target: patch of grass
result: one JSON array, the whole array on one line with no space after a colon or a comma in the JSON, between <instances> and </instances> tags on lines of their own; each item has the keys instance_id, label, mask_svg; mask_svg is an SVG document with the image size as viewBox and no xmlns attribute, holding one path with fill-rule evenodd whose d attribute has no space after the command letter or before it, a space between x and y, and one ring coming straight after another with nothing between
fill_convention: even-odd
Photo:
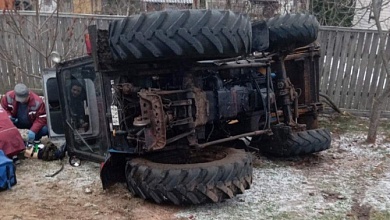
<instances>
[{"instance_id":1,"label":"patch of grass","mask_svg":"<svg viewBox=\"0 0 390 220\"><path fill-rule=\"evenodd\" d=\"M358 117L338 114L333 114L331 115L323 115L319 120L319 127L328 128L332 132L341 134L349 132L368 132L369 124L369 118ZM387 138L390 142L390 120L382 118L379 124L378 132L383 133Z\"/></svg>"},{"instance_id":2,"label":"patch of grass","mask_svg":"<svg viewBox=\"0 0 390 220\"><path fill-rule=\"evenodd\" d=\"M386 138L386 141L389 142L390 142L390 120L386 119L381 119L380 123L379 124L378 132L380 132L384 134Z\"/></svg>"},{"instance_id":3,"label":"patch of grass","mask_svg":"<svg viewBox=\"0 0 390 220\"><path fill-rule=\"evenodd\" d=\"M297 219L298 220L302 219L302 214L297 212L284 212L277 214L272 217L273 220L284 220L286 219L293 220Z\"/></svg>"},{"instance_id":4,"label":"patch of grass","mask_svg":"<svg viewBox=\"0 0 390 220\"><path fill-rule=\"evenodd\" d=\"M317 215L319 216L312 218L315 220L327 220L344 219L354 219L352 218L348 218L346 214L344 213L339 213L329 212L325 212L327 213L319 214Z\"/></svg>"},{"instance_id":5,"label":"patch of grass","mask_svg":"<svg viewBox=\"0 0 390 220\"><path fill-rule=\"evenodd\" d=\"M390 212L386 211L383 211L371 210L370 215L370 220L386 220L390 219Z\"/></svg>"},{"instance_id":6,"label":"patch of grass","mask_svg":"<svg viewBox=\"0 0 390 220\"><path fill-rule=\"evenodd\" d=\"M369 123L368 119L361 118L357 117L340 115L341 114L336 114L338 115L332 115L325 117L321 117L319 121L319 126L322 127L327 128L331 131L335 133L343 133L356 131L363 132L367 132Z\"/></svg>"}]
</instances>

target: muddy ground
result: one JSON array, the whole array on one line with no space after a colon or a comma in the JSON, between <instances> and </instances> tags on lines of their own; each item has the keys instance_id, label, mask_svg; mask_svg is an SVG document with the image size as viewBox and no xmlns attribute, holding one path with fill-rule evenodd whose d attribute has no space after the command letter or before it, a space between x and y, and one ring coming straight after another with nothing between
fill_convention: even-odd
<instances>
[{"instance_id":1,"label":"muddy ground","mask_svg":"<svg viewBox=\"0 0 390 220\"><path fill-rule=\"evenodd\" d=\"M366 119L336 115L328 115L321 118L321 124L332 131L332 149L314 155L284 159L268 158L262 155L257 155L252 188L242 195L222 203L187 207L179 207L168 205L159 205L133 197L127 190L125 184L117 184L107 190L102 190L99 177L99 164L84 162L79 168L71 167L65 159L63 171L54 177L45 177L61 168L60 161L48 162L25 158L17 168L18 183L9 191L0 192L0 219L181 219L328 219L390 219L390 121L383 121L376 144L364 144L368 123Z\"/></svg>"}]
</instances>

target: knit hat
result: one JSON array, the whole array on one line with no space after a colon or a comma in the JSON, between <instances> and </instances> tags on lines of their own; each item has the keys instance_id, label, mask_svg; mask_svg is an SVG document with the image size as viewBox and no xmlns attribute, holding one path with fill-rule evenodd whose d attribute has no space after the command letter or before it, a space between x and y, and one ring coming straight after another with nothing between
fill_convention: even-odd
<instances>
[{"instance_id":1,"label":"knit hat","mask_svg":"<svg viewBox=\"0 0 390 220\"><path fill-rule=\"evenodd\" d=\"M22 103L26 102L27 99L29 95L29 90L25 84L19 83L14 88L15 96L15 100Z\"/></svg>"}]
</instances>

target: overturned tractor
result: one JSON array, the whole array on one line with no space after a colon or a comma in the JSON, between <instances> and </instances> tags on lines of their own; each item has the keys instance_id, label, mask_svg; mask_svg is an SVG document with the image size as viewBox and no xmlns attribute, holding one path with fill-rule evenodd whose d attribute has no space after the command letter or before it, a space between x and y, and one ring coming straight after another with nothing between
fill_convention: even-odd
<instances>
[{"instance_id":1,"label":"overturned tractor","mask_svg":"<svg viewBox=\"0 0 390 220\"><path fill-rule=\"evenodd\" d=\"M268 20L251 22L246 15L220 10L183 10L145 13L110 22L109 30L98 30L94 25L88 29L92 46L92 55L58 63L56 76L59 87L60 107L50 110L49 122L52 126L57 116L63 120L62 127L56 129L65 133L69 157L102 162L101 178L105 188L115 181L126 181L129 189L133 194L159 203L168 202L176 204L198 204L208 202L219 202L244 192L252 183L252 150L279 156L293 156L319 152L330 147L330 135L327 130L318 128L317 117L322 108L319 98L319 46L315 44L319 25L312 15L297 14L275 17ZM74 111L75 98L68 95L75 81L82 88L80 105L85 111ZM50 97L56 92L47 92L49 106L57 106Z\"/></svg>"}]
</instances>

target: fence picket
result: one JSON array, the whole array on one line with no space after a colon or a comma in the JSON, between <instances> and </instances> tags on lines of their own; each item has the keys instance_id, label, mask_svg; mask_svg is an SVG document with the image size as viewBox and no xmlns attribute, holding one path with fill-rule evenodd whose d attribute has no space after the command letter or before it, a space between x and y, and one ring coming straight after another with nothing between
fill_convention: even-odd
<instances>
[{"instance_id":1,"label":"fence picket","mask_svg":"<svg viewBox=\"0 0 390 220\"><path fill-rule=\"evenodd\" d=\"M379 75L380 75L379 78L378 84L375 90L375 94L379 95L383 91L383 87L387 77L387 75L383 66L384 65L381 59L379 59L379 69L378 67ZM390 53L390 36L388 35L386 35L386 38L384 43L385 53L388 54Z\"/></svg>"},{"instance_id":2,"label":"fence picket","mask_svg":"<svg viewBox=\"0 0 390 220\"><path fill-rule=\"evenodd\" d=\"M358 78L356 83L356 87L354 99L352 107L355 109L358 109L359 105L363 98L362 93L364 82L364 80L366 73L368 61L369 51L371 44L373 36L373 33L366 33L364 44L364 47L362 53L359 57L361 60L360 64L358 67L359 71L358 72Z\"/></svg>"},{"instance_id":3,"label":"fence picket","mask_svg":"<svg viewBox=\"0 0 390 220\"><path fill-rule=\"evenodd\" d=\"M344 68L346 64L345 60L347 56L348 50L344 50L341 47L348 47L351 42L351 32L339 32L343 39L342 46L340 46L340 53L339 51L340 56L339 60L339 64L337 68L338 70L334 73L336 74L335 79L336 79L335 84L335 86L334 91L335 89L334 103L336 103L336 105L340 106L340 102L341 98L344 94L341 94L343 81L346 73ZM334 59L338 59L335 56Z\"/></svg>"},{"instance_id":4,"label":"fence picket","mask_svg":"<svg viewBox=\"0 0 390 220\"><path fill-rule=\"evenodd\" d=\"M383 92L384 88L385 85L388 84L388 80L390 80L389 76L386 71L384 66L382 66L381 70L381 74L382 74L384 79L383 82L383 86L379 86L380 92ZM390 52L390 36L388 33L387 38L386 50L385 54L389 54ZM383 109L387 110L390 109L390 98L387 98L387 103L385 108ZM388 68L389 66L390 60L387 60L387 62L381 65L387 65ZM386 58L390 59L389 57ZM378 94L380 94L379 92Z\"/></svg>"},{"instance_id":5,"label":"fence picket","mask_svg":"<svg viewBox=\"0 0 390 220\"><path fill-rule=\"evenodd\" d=\"M371 46L368 58L368 62L366 72L363 89L362 92L362 98L358 108L363 110L366 109L367 102L369 98L369 93L368 95L370 84L373 83L373 71L375 60L377 57L377 53L379 38L379 34L375 33L374 35L373 33L373 39L371 43Z\"/></svg>"},{"instance_id":6,"label":"fence picket","mask_svg":"<svg viewBox=\"0 0 390 220\"><path fill-rule=\"evenodd\" d=\"M380 83L379 78L380 80L380 72L382 63L382 59L380 59L379 54L378 52L375 58L373 66L372 75L372 80L370 84L368 85L370 86L367 104L366 105L366 109L370 109L372 106L374 97L376 97L377 96L376 91L377 88ZM386 39L385 37L382 41L381 38L378 33L379 38L378 41L379 42L377 50L379 51L381 48L385 48Z\"/></svg>"},{"instance_id":7,"label":"fence picket","mask_svg":"<svg viewBox=\"0 0 390 220\"><path fill-rule=\"evenodd\" d=\"M15 80L14 67L15 66L11 63L15 61L11 59L13 58L9 58L9 61L7 61L7 71L9 78L10 86L17 84L15 82ZM15 44L12 44L12 42L10 39L11 34L7 32L4 36L4 42L5 48L8 52L9 50L12 56L13 55L15 54L16 46ZM5 24L4 27L7 27ZM16 56L14 56L15 58L16 60Z\"/></svg>"},{"instance_id":8,"label":"fence picket","mask_svg":"<svg viewBox=\"0 0 390 220\"><path fill-rule=\"evenodd\" d=\"M326 31L327 32L319 32L319 36L317 40L320 45L321 48L320 53L320 61L319 61L322 65L325 61L325 57L327 50L326 50L330 32ZM319 73L320 81L323 81L324 74L321 72ZM324 89L320 88L321 91L324 91ZM319 70L322 71L322 69Z\"/></svg>"},{"instance_id":9,"label":"fence picket","mask_svg":"<svg viewBox=\"0 0 390 220\"><path fill-rule=\"evenodd\" d=\"M1 59L0 60L0 88L5 89L3 90L8 90L8 86L9 82L7 72L7 68L5 60ZM0 31L0 49L1 49L5 48L4 41L4 40L6 33ZM4 21L0 20L0 28L3 29Z\"/></svg>"},{"instance_id":10,"label":"fence picket","mask_svg":"<svg viewBox=\"0 0 390 220\"><path fill-rule=\"evenodd\" d=\"M356 95L357 82L358 78L359 68L361 60L361 54L363 50L365 35L365 33L364 32L360 32L358 35L358 42L356 51L353 54L354 57L353 68L351 75L352 76L351 79L350 87L349 89L351 94L348 98L346 106L346 108L351 109L352 109L352 105Z\"/></svg>"},{"instance_id":11,"label":"fence picket","mask_svg":"<svg viewBox=\"0 0 390 220\"><path fill-rule=\"evenodd\" d=\"M350 42L347 54L346 66L345 71L342 87L342 93L339 107L341 108L345 108L347 107L347 103L348 97L352 97L351 91L349 88L351 84L351 80L352 76L351 72L352 70L354 58L354 53L356 50L358 44L357 43L359 34L355 32L351 32L351 34L350 38L352 39Z\"/></svg>"},{"instance_id":12,"label":"fence picket","mask_svg":"<svg viewBox=\"0 0 390 220\"><path fill-rule=\"evenodd\" d=\"M327 40L326 47L325 60L321 73L322 85L320 91L327 94L328 95L330 95L330 92L328 90L329 79L331 66L332 59L335 46L334 39L336 35L336 32L332 31L331 31Z\"/></svg>"}]
</instances>

